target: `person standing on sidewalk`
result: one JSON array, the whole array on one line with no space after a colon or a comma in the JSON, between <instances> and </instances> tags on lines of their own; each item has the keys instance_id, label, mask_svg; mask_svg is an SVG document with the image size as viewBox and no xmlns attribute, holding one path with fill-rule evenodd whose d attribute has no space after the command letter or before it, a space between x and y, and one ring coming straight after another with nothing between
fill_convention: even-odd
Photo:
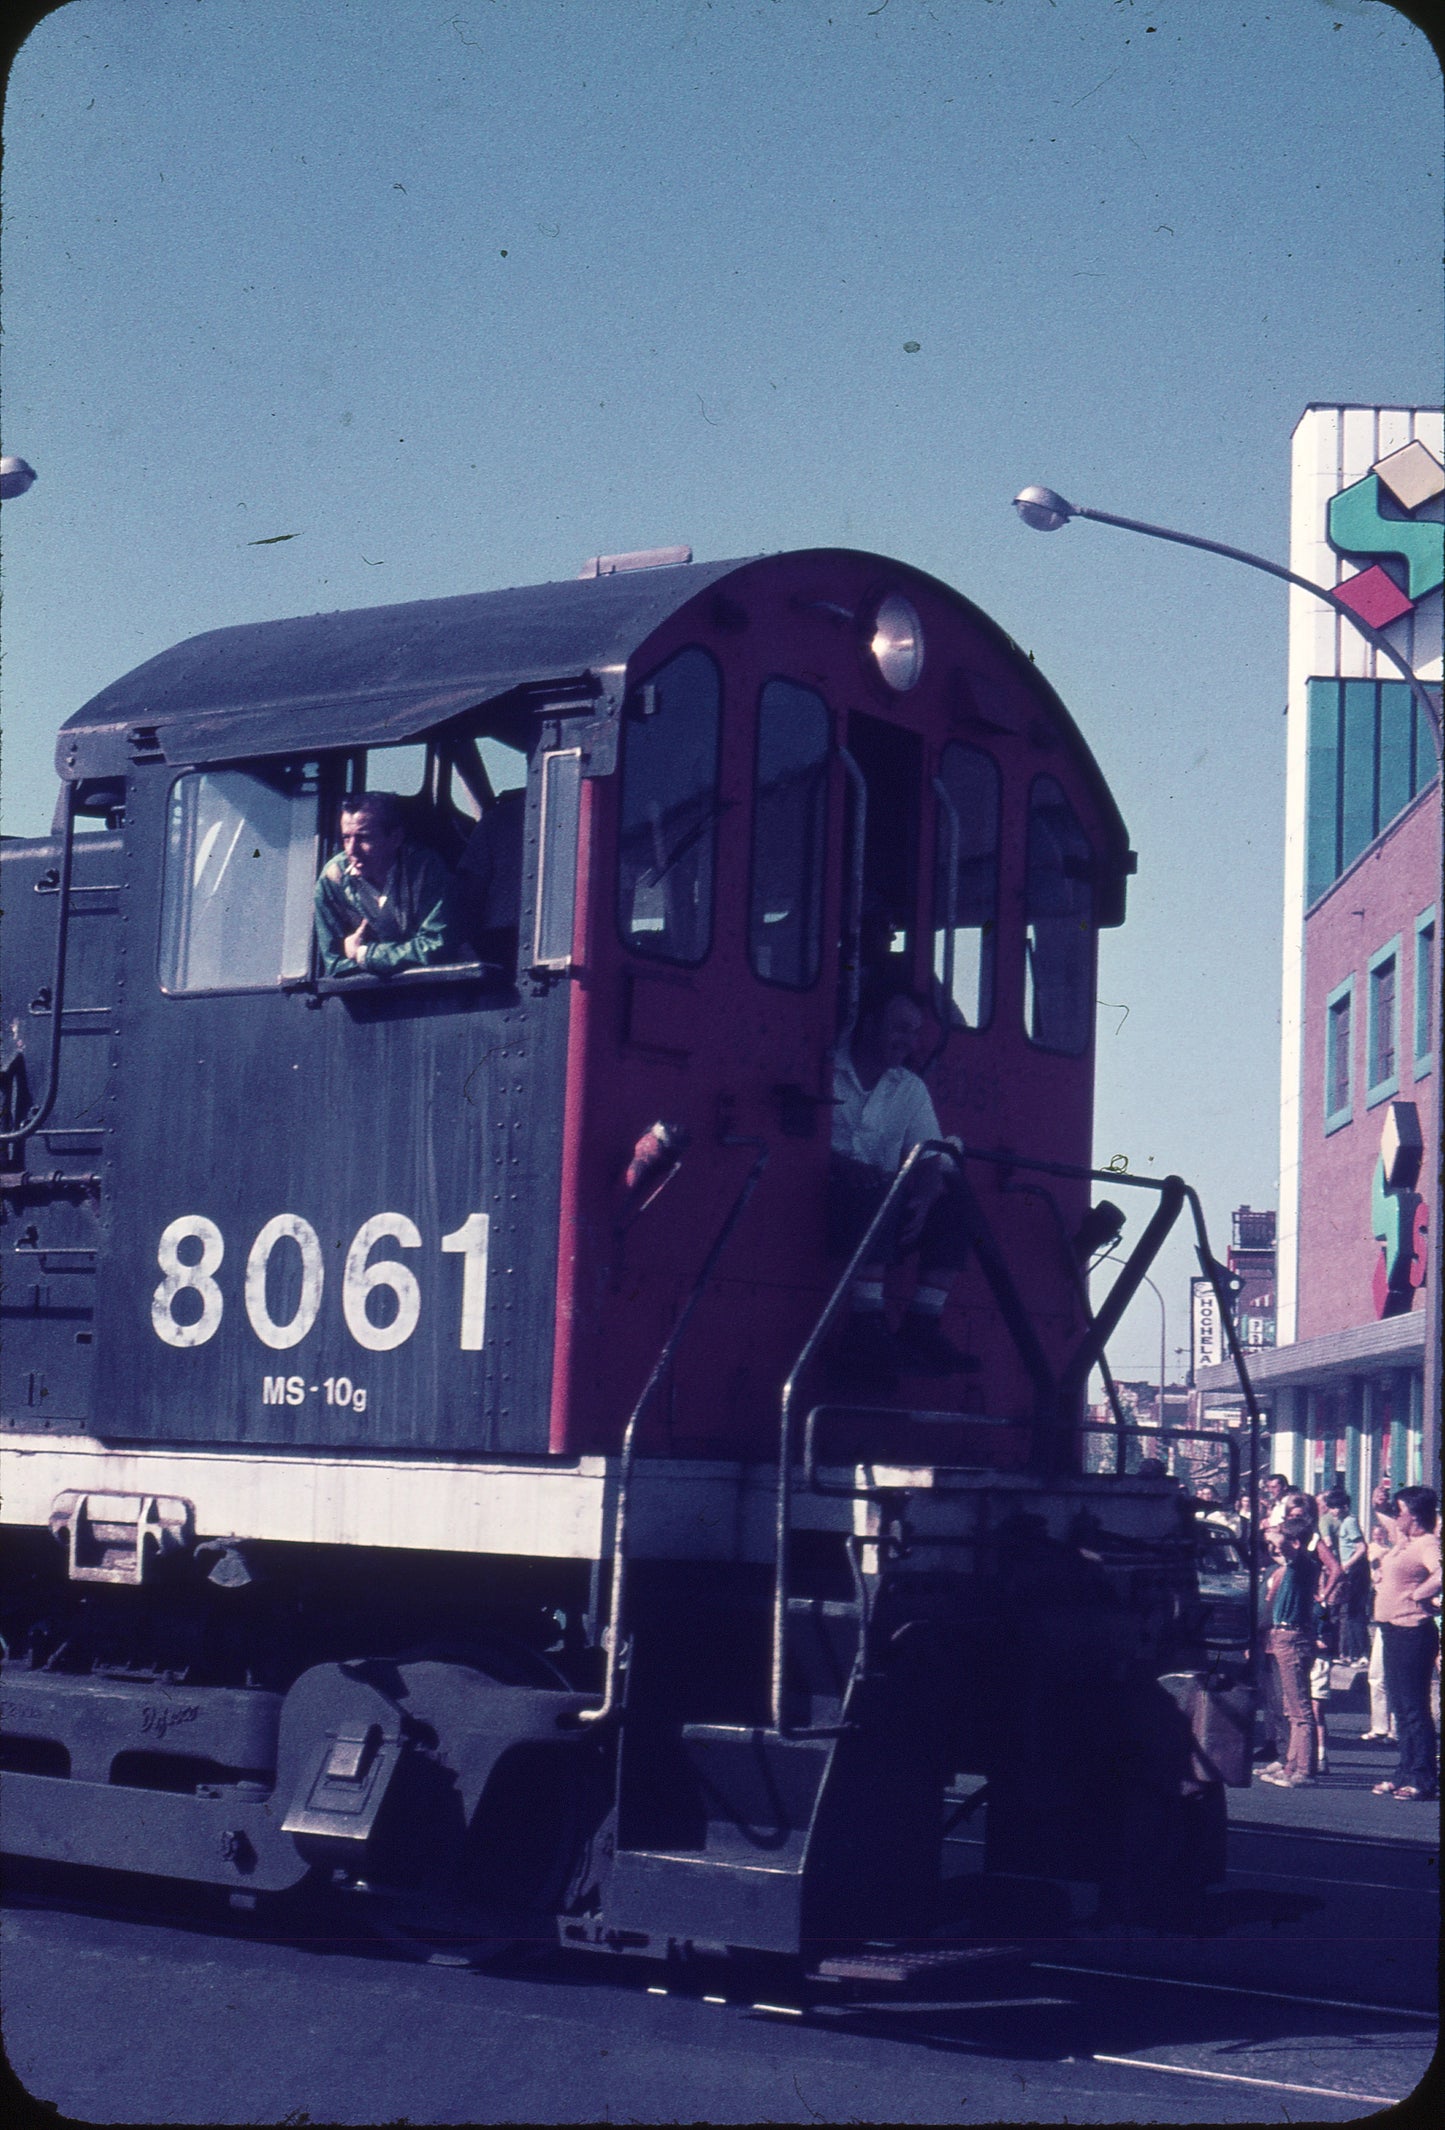
<instances>
[{"instance_id":1,"label":"person standing on sidewalk","mask_svg":"<svg viewBox=\"0 0 1445 2130\"><path fill-rule=\"evenodd\" d=\"M1433 1489L1416 1486L1399 1489L1394 1504L1398 1540L1383 1557L1375 1609L1383 1644L1385 1684L1399 1735L1400 1758L1393 1781L1375 1785L1375 1792L1407 1803L1432 1799L1438 1794L1437 1738L1431 1709L1430 1684L1440 1645L1432 1605L1441 1590L1441 1546L1436 1531L1438 1503Z\"/></svg>"},{"instance_id":2,"label":"person standing on sidewalk","mask_svg":"<svg viewBox=\"0 0 1445 2130\"><path fill-rule=\"evenodd\" d=\"M1292 1490L1287 1476L1281 1473L1275 1473L1268 1476L1261 1491L1260 1505L1262 1530L1277 1530L1284 1518L1286 1497Z\"/></svg>"},{"instance_id":3,"label":"person standing on sidewalk","mask_svg":"<svg viewBox=\"0 0 1445 2130\"><path fill-rule=\"evenodd\" d=\"M1321 1531L1335 1552L1341 1571L1341 1581L1337 1588L1335 1611L1339 1659L1353 1665L1362 1665L1368 1654L1369 1565L1365 1538L1354 1515L1349 1491L1341 1487L1332 1489L1326 1497L1330 1524Z\"/></svg>"},{"instance_id":4,"label":"person standing on sidewalk","mask_svg":"<svg viewBox=\"0 0 1445 2130\"><path fill-rule=\"evenodd\" d=\"M1279 1528L1277 1538L1280 1560L1267 1585L1269 1630L1266 1644L1277 1673L1289 1738L1284 1767L1261 1769L1261 1779L1282 1787L1313 1786L1314 1726L1310 1692L1310 1673L1315 1654L1316 1604L1327 1604L1339 1575L1333 1556L1320 1545L1308 1519L1291 1513Z\"/></svg>"},{"instance_id":5,"label":"person standing on sidewalk","mask_svg":"<svg viewBox=\"0 0 1445 2130\"><path fill-rule=\"evenodd\" d=\"M1384 1676L1383 1639L1375 1606L1383 1559L1397 1539L1396 1521L1391 1509L1393 1489L1389 1481L1381 1479L1372 1490L1369 1528L1368 1555L1371 1586L1371 1617L1370 1648L1367 1676L1370 1705L1370 1726L1360 1741L1375 1744L1397 1744L1396 1724L1388 1701Z\"/></svg>"}]
</instances>

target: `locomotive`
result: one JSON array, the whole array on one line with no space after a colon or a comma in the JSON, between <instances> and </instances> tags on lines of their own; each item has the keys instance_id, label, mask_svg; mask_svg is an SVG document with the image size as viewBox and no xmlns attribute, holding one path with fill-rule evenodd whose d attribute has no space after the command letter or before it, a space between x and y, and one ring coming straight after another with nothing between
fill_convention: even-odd
<instances>
[{"instance_id":1,"label":"locomotive","mask_svg":"<svg viewBox=\"0 0 1445 2130\"><path fill-rule=\"evenodd\" d=\"M1204 1269L1220 1282L1192 1191L1090 1166L1097 931L1122 922L1133 853L1107 784L1062 701L1002 628L944 583L885 556L828 548L704 565L684 550L594 560L575 581L229 628L184 641L105 689L62 728L53 834L4 844L4 1655L0 1838L9 1854L222 1889L238 1906L331 1885L412 1942L488 1951L540 1939L613 1958L777 1956L815 1973L864 1973L939 1926L947 1798L984 1813L983 1868L952 1912L955 1937L977 1943L1029 1913L1151 1913L1221 1874L1225 1784L1248 1780L1248 1628L1201 1598L1191 1509L1174 1480L1128 1469L1125 1415L1089 1434L1086 1384L1166 1231L1190 1208ZM834 1336L855 1266L831 1254L825 1214L835 1051L880 973L929 1001L922 1071L943 1136L909 1157L946 1168L972 1244L944 1318L965 1365L885 1394L839 1376ZM317 953L312 898L348 793L394 793L408 836L454 876L464 921L454 960L328 975ZM1123 1222L1095 1185L1133 1191L1147 1218L1103 1304L1091 1307L1087 1259Z\"/></svg>"}]
</instances>

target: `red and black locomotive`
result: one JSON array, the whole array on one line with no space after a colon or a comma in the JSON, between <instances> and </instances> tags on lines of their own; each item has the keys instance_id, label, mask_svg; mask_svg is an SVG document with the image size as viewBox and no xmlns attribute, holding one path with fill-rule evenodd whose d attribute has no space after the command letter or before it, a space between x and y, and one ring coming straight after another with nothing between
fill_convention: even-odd
<instances>
[{"instance_id":1,"label":"red and black locomotive","mask_svg":"<svg viewBox=\"0 0 1445 2130\"><path fill-rule=\"evenodd\" d=\"M404 1927L492 1945L542 1933L607 1953L774 1953L815 1962L929 1932L938 1917L945 1791L962 1774L987 1783L976 1927L997 1929L1032 1886L1084 1881L1129 1907L1219 1871L1224 1781L1241 1777L1218 1686L1227 1633L1198 1597L1191 1518L1178 1486L1086 1453L1089 1371L1187 1192L1175 1178L1144 1190L1145 1232L1097 1313L1084 1276L1091 1242L1118 1232L1089 1172L1097 930L1122 922L1133 854L1102 775L1058 696L996 624L940 581L874 554L825 549L719 564L604 559L579 581L223 630L179 644L104 691L63 728L53 835L5 844L5 1606L3 1842L14 1853L278 1896L320 1874ZM850 1268L830 1253L825 1214L835 1047L880 979L927 1001L923 1070L947 1168L972 1244L944 1319L967 1370L862 1396L831 1358ZM349 794L392 793L407 836L456 881L455 959L328 975L316 955L312 894Z\"/></svg>"}]
</instances>

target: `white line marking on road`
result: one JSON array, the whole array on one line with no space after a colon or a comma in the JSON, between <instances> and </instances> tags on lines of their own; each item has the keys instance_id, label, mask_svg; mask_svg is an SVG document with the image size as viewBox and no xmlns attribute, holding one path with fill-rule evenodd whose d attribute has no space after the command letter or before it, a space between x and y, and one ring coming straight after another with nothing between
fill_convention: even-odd
<instances>
[{"instance_id":1,"label":"white line marking on road","mask_svg":"<svg viewBox=\"0 0 1445 2130\"><path fill-rule=\"evenodd\" d=\"M725 2006L728 2000L724 1996L710 1995L704 1995L702 1999L703 2003L721 2006Z\"/></svg>"},{"instance_id":2,"label":"white line marking on road","mask_svg":"<svg viewBox=\"0 0 1445 2130\"><path fill-rule=\"evenodd\" d=\"M1036 1961L1029 1964L1041 1970L1254 1997L1318 2008L1342 2009L1388 2017L1418 2020L1434 2025L1437 2015L1418 2009L1361 2003L1349 2000L1323 1999L1284 1992L1216 1982L1103 1970L1097 1968Z\"/></svg>"},{"instance_id":3,"label":"white line marking on road","mask_svg":"<svg viewBox=\"0 0 1445 2130\"><path fill-rule=\"evenodd\" d=\"M646 1993L665 1997L669 1995L669 1991L665 1987L648 1985Z\"/></svg>"},{"instance_id":4,"label":"white line marking on road","mask_svg":"<svg viewBox=\"0 0 1445 2130\"><path fill-rule=\"evenodd\" d=\"M1410 1888L1395 1882L1369 1882L1316 1877L1314 1884L1321 1890L1347 1889L1388 1891L1394 1894L1414 1895L1423 1899L1433 1899L1437 1896L1433 1887ZM1234 1876L1250 1879L1262 1878L1299 1884L1300 1873L1287 1874L1241 1867Z\"/></svg>"},{"instance_id":5,"label":"white line marking on road","mask_svg":"<svg viewBox=\"0 0 1445 2130\"><path fill-rule=\"evenodd\" d=\"M782 2006L763 2003L755 2003L751 2009L768 2014L799 2017L803 2016L800 2007Z\"/></svg>"},{"instance_id":6,"label":"white line marking on road","mask_svg":"<svg viewBox=\"0 0 1445 2130\"><path fill-rule=\"evenodd\" d=\"M1382 2096L1360 2092L1251 2077L1241 2074L1220 2072L1152 2060L1096 2054L1090 2059L1097 2063L1132 2068L1142 2068L1192 2077L1216 2080L1322 2097L1339 2098L1346 2101L1386 2106L1398 2103L1404 2096Z\"/></svg>"},{"instance_id":7,"label":"white line marking on road","mask_svg":"<svg viewBox=\"0 0 1445 2130\"><path fill-rule=\"evenodd\" d=\"M810 2007L810 2017L844 2020L861 2013L963 2013L1018 2010L1028 2008L1062 2008L1076 2005L1077 1999L1055 1996L1040 1995L1029 1997L1013 1997L993 2000L932 1998L917 2000L886 1998L847 2001L841 2004L820 2004Z\"/></svg>"}]
</instances>

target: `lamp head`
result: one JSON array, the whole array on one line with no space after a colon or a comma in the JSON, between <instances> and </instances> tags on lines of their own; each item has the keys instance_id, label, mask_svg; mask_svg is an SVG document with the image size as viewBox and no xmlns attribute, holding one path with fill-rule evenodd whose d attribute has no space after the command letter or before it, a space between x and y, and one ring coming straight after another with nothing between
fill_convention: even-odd
<instances>
[{"instance_id":1,"label":"lamp head","mask_svg":"<svg viewBox=\"0 0 1445 2130\"><path fill-rule=\"evenodd\" d=\"M1076 1256L1081 1263L1086 1261L1098 1251L1112 1246L1119 1238L1125 1225L1125 1216L1119 1208L1108 1200L1100 1200L1086 1212L1073 1238L1073 1248Z\"/></svg>"},{"instance_id":2,"label":"lamp head","mask_svg":"<svg viewBox=\"0 0 1445 2130\"><path fill-rule=\"evenodd\" d=\"M1055 491L1043 486L1033 485L1025 488L1014 498L1014 506L1025 523L1033 529L1047 531L1059 529L1076 514L1075 507Z\"/></svg>"}]
</instances>

